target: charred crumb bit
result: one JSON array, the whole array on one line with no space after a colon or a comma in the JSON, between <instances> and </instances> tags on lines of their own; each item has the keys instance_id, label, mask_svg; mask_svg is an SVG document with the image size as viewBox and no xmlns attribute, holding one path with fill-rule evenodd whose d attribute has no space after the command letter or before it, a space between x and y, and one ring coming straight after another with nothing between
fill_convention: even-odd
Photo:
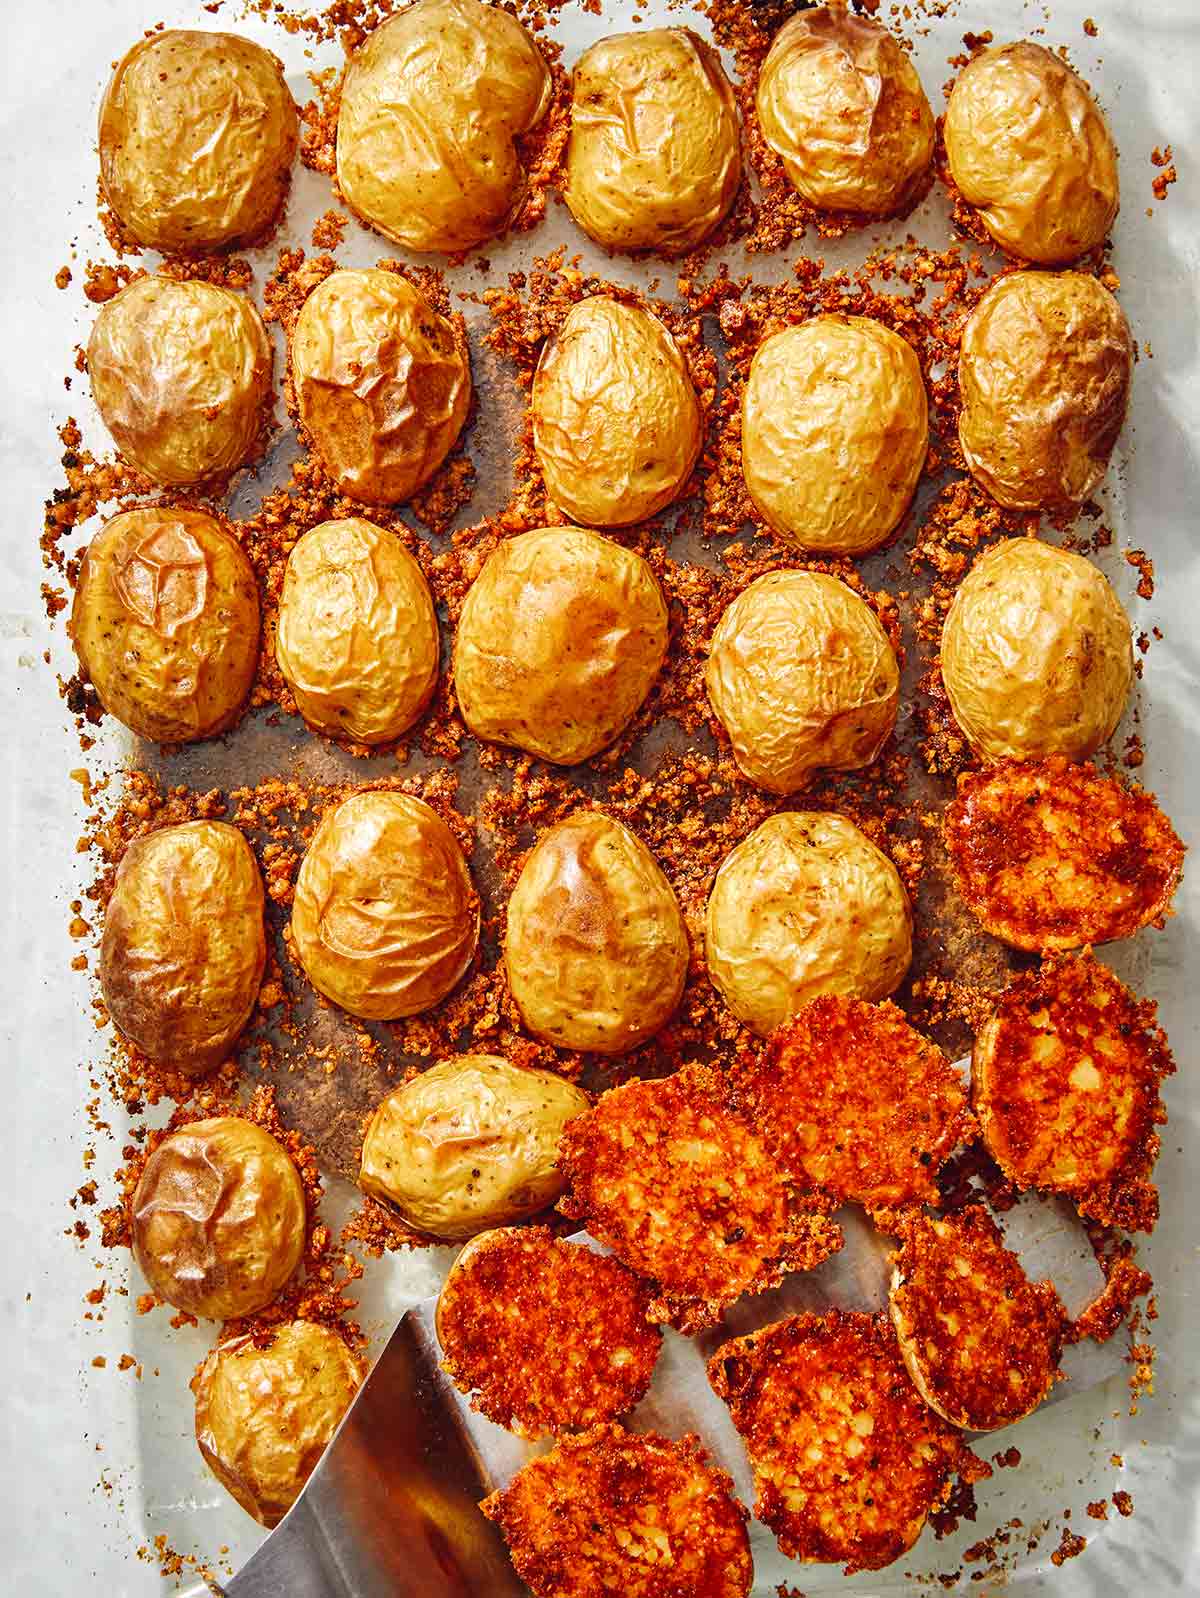
<instances>
[{"instance_id":1,"label":"charred crumb bit","mask_svg":"<svg viewBox=\"0 0 1200 1598\"><path fill-rule=\"evenodd\" d=\"M1136 591L1140 597L1148 600L1154 596L1154 563L1144 550L1137 549L1124 551L1124 557L1127 563L1140 573Z\"/></svg>"},{"instance_id":2,"label":"charred crumb bit","mask_svg":"<svg viewBox=\"0 0 1200 1598\"><path fill-rule=\"evenodd\" d=\"M1058 1547L1050 1554L1051 1562L1057 1567L1061 1567L1067 1560L1078 1556L1084 1551L1087 1545L1087 1539L1064 1527Z\"/></svg>"},{"instance_id":3,"label":"charred crumb bit","mask_svg":"<svg viewBox=\"0 0 1200 1598\"><path fill-rule=\"evenodd\" d=\"M1174 164L1172 146L1169 144L1162 148L1156 146L1152 152L1150 158L1152 165L1160 169L1159 175L1152 180L1152 190L1156 199L1160 201L1166 200L1168 187L1177 181L1177 170Z\"/></svg>"},{"instance_id":4,"label":"charred crumb bit","mask_svg":"<svg viewBox=\"0 0 1200 1598\"><path fill-rule=\"evenodd\" d=\"M58 269L55 275L54 280L56 287L62 290L68 287L72 280L72 273L70 267L65 264Z\"/></svg>"},{"instance_id":5,"label":"charred crumb bit","mask_svg":"<svg viewBox=\"0 0 1200 1598\"><path fill-rule=\"evenodd\" d=\"M1086 36L1094 38L1098 36L1099 30L1095 21L1090 17L1084 19L1082 26Z\"/></svg>"},{"instance_id":6,"label":"charred crumb bit","mask_svg":"<svg viewBox=\"0 0 1200 1598\"><path fill-rule=\"evenodd\" d=\"M1117 1490L1112 1495L1112 1503L1122 1517L1127 1518L1132 1515L1134 1507L1132 1496L1126 1490Z\"/></svg>"},{"instance_id":7,"label":"charred crumb bit","mask_svg":"<svg viewBox=\"0 0 1200 1598\"><path fill-rule=\"evenodd\" d=\"M84 296L94 304L102 304L113 298L120 290L136 279L146 275L141 271L122 263L116 265L88 260L86 269L84 285ZM66 286L60 282L59 287Z\"/></svg>"},{"instance_id":8,"label":"charred crumb bit","mask_svg":"<svg viewBox=\"0 0 1200 1598\"><path fill-rule=\"evenodd\" d=\"M1086 1512L1089 1518L1100 1521L1107 1521L1108 1511L1108 1502L1105 1498L1089 1502L1086 1507Z\"/></svg>"},{"instance_id":9,"label":"charred crumb bit","mask_svg":"<svg viewBox=\"0 0 1200 1598\"><path fill-rule=\"evenodd\" d=\"M992 1456L993 1463L1000 1468L1014 1468L1020 1465L1022 1457L1019 1449L1013 1446Z\"/></svg>"},{"instance_id":10,"label":"charred crumb bit","mask_svg":"<svg viewBox=\"0 0 1200 1598\"><path fill-rule=\"evenodd\" d=\"M351 220L346 214L332 208L321 215L313 225L311 236L313 248L325 251L336 251L344 241L345 232Z\"/></svg>"}]
</instances>

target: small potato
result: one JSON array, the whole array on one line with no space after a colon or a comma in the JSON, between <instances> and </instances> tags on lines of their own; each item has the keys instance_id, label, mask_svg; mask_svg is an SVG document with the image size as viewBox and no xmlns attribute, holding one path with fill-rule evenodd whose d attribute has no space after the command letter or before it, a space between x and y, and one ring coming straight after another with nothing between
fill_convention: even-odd
<instances>
[{"instance_id":1,"label":"small potato","mask_svg":"<svg viewBox=\"0 0 1200 1598\"><path fill-rule=\"evenodd\" d=\"M834 6L822 6L794 14L776 34L760 73L755 106L765 141L782 159L788 178L803 197L822 209L888 216L906 207L930 169L934 144L934 116L914 67L892 34L878 23Z\"/></svg>"},{"instance_id":2,"label":"small potato","mask_svg":"<svg viewBox=\"0 0 1200 1598\"><path fill-rule=\"evenodd\" d=\"M853 770L868 766L878 755L897 721L899 670L894 651L874 612L857 594L832 576L804 571L778 571L757 578L727 608L714 631L706 671L706 685L712 709L731 739L736 764L750 781L771 792L788 795L805 787L817 769Z\"/></svg>"},{"instance_id":3,"label":"small potato","mask_svg":"<svg viewBox=\"0 0 1200 1598\"><path fill-rule=\"evenodd\" d=\"M525 1025L540 1039L560 1047L614 1054L633 1049L657 1032L680 1003L688 962L688 942L677 898L653 856L632 832L601 811L581 811L544 832L527 859L509 902L505 957L509 986Z\"/></svg>"},{"instance_id":4,"label":"small potato","mask_svg":"<svg viewBox=\"0 0 1200 1598\"><path fill-rule=\"evenodd\" d=\"M1062 755L1080 761L1095 752L1112 734L1125 708L1133 676L1132 630L1123 606L1104 574L1086 558L1031 538L1014 538L998 544L979 557L957 591L944 626L941 652L942 676L955 719L977 754L988 760Z\"/></svg>"},{"instance_id":5,"label":"small potato","mask_svg":"<svg viewBox=\"0 0 1200 1598\"><path fill-rule=\"evenodd\" d=\"M146 739L164 743L194 742L225 731L239 718L252 685L258 657L259 599L253 571L239 544L213 515L183 508L151 507L121 513L105 524L87 548L79 572L69 630L83 674L89 679L106 711Z\"/></svg>"},{"instance_id":6,"label":"small potato","mask_svg":"<svg viewBox=\"0 0 1200 1598\"><path fill-rule=\"evenodd\" d=\"M600 244L615 250L653 250L675 256L695 247L717 227L732 205L741 179L740 135L733 93L715 50L687 28L665 28L625 33L601 40L581 55L574 70L565 200L579 226Z\"/></svg>"},{"instance_id":7,"label":"small potato","mask_svg":"<svg viewBox=\"0 0 1200 1598\"><path fill-rule=\"evenodd\" d=\"M281 61L260 45L233 34L170 29L139 40L118 63L101 104L99 127L100 174L104 197L128 233L139 243L169 253L201 253L262 239L282 208L298 143L298 112L285 83Z\"/></svg>"},{"instance_id":8,"label":"small potato","mask_svg":"<svg viewBox=\"0 0 1200 1598\"><path fill-rule=\"evenodd\" d=\"M1115 298L1091 275L1078 273L1015 272L1000 279L985 293L963 330L958 372L962 402L958 434L972 476L1003 506L1019 509L1069 509L1087 499L1102 482L1126 413L1133 361L1133 342L1126 318Z\"/></svg>"},{"instance_id":9,"label":"small potato","mask_svg":"<svg viewBox=\"0 0 1200 1598\"><path fill-rule=\"evenodd\" d=\"M408 499L430 479L457 440L469 408L472 389L468 357L450 321L434 312L420 292L395 272L370 269L335 271L305 301L292 335L291 372L300 421L340 491L359 502L390 505Z\"/></svg>"},{"instance_id":10,"label":"small potato","mask_svg":"<svg viewBox=\"0 0 1200 1598\"><path fill-rule=\"evenodd\" d=\"M190 1384L195 1395L195 1433L202 1456L211 1472L247 1513L269 1529L278 1524L300 1493L358 1391L365 1373L360 1359L332 1328L315 1322L294 1319L273 1330L269 1344L261 1348L262 1334L244 1335L216 1346Z\"/></svg>"},{"instance_id":11,"label":"small potato","mask_svg":"<svg viewBox=\"0 0 1200 1598\"><path fill-rule=\"evenodd\" d=\"M755 354L742 397L742 442L744 479L755 508L785 545L824 553L865 554L881 545L898 525L911 500L926 457L928 442L927 400L919 362L909 343L871 318L826 314L767 337Z\"/></svg>"},{"instance_id":12,"label":"small potato","mask_svg":"<svg viewBox=\"0 0 1200 1598\"><path fill-rule=\"evenodd\" d=\"M673 337L655 315L598 294L572 308L558 334L544 346L532 387L533 442L548 492L557 505L580 524L599 527L625 526L650 517L674 500L690 476L702 443L702 415L685 362Z\"/></svg>"},{"instance_id":13,"label":"small potato","mask_svg":"<svg viewBox=\"0 0 1200 1598\"><path fill-rule=\"evenodd\" d=\"M363 1143L360 1185L365 1192L392 1206L412 1229L444 1241L460 1241L493 1227L510 1224L551 1205L563 1191L564 1179L556 1167L559 1138L566 1123L591 1107L586 1092L550 1072L516 1066L498 1055L470 1054L440 1062L394 1091L374 1110Z\"/></svg>"},{"instance_id":14,"label":"small potato","mask_svg":"<svg viewBox=\"0 0 1200 1598\"><path fill-rule=\"evenodd\" d=\"M394 534L358 518L321 523L303 535L288 557L278 615L276 660L306 722L319 732L365 744L385 743L398 737L414 723L433 693L438 677L439 631L432 596L419 564Z\"/></svg>"},{"instance_id":15,"label":"small potato","mask_svg":"<svg viewBox=\"0 0 1200 1598\"><path fill-rule=\"evenodd\" d=\"M195 821L162 829L132 841L122 859L107 909L100 955L99 978L107 1010L119 1030L149 1057L188 1074L202 1074L227 1059L255 1006L265 964L264 891L257 863L243 835L231 825L210 821Z\"/></svg>"},{"instance_id":16,"label":"small potato","mask_svg":"<svg viewBox=\"0 0 1200 1598\"><path fill-rule=\"evenodd\" d=\"M304 1250L306 1223L305 1196L297 1169L283 1147L265 1130L238 1116L223 1116L189 1124L165 1138L148 1159L131 1200L133 1253L157 1296L189 1314L220 1321L251 1314L272 1301L295 1271Z\"/></svg>"},{"instance_id":17,"label":"small potato","mask_svg":"<svg viewBox=\"0 0 1200 1598\"><path fill-rule=\"evenodd\" d=\"M479 737L519 748L557 764L570 765L585 760L613 741L643 703L663 662L668 638L668 612L659 584L643 557L590 531L566 526L531 531L503 541L488 559L467 595L461 611L454 660L455 688L464 722Z\"/></svg>"},{"instance_id":18,"label":"small potato","mask_svg":"<svg viewBox=\"0 0 1200 1598\"><path fill-rule=\"evenodd\" d=\"M1104 241L1118 210L1119 192L1116 151L1107 123L1083 82L1058 56L1042 46L1024 41L980 51L961 72L951 92L943 126L950 174L965 200L977 209L986 231L1010 254L1044 265L1065 265Z\"/></svg>"},{"instance_id":19,"label":"small potato","mask_svg":"<svg viewBox=\"0 0 1200 1598\"><path fill-rule=\"evenodd\" d=\"M417 1014L437 1004L459 981L473 957L479 933L480 907L465 859L449 827L431 807L410 795L369 789L351 796L324 816L303 859L295 884L291 929L297 955L315 989L352 1014L369 1019L391 1019Z\"/></svg>"},{"instance_id":20,"label":"small potato","mask_svg":"<svg viewBox=\"0 0 1200 1598\"><path fill-rule=\"evenodd\" d=\"M388 238L418 252L452 252L467 249L502 232L526 190L526 179L514 141L540 122L549 104L552 82L548 67L527 30L505 10L473 0L419 0L375 29L351 58L342 90L337 132L337 180L350 209Z\"/></svg>"},{"instance_id":21,"label":"small potato","mask_svg":"<svg viewBox=\"0 0 1200 1598\"><path fill-rule=\"evenodd\" d=\"M715 879L706 915L706 956L710 977L735 1015L763 1038L820 995L833 993L876 1002L893 994L907 972L912 956L912 915L907 895L893 863L849 819L833 813L783 812L767 819L726 857Z\"/></svg>"}]
</instances>

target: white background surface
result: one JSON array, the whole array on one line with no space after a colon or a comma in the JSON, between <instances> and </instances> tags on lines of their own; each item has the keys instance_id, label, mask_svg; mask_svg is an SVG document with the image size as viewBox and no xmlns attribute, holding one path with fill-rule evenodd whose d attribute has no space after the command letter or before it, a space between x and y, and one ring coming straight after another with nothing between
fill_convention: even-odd
<instances>
[{"instance_id":1,"label":"white background surface","mask_svg":"<svg viewBox=\"0 0 1200 1598\"><path fill-rule=\"evenodd\" d=\"M125 1280L123 1260L62 1235L76 1217L65 1201L88 1173L100 1177L102 1199L121 1142L100 1139L95 1172L84 1172L86 1075L101 1051L88 1014L89 980L69 972L68 905L88 871L74 853L82 806L69 770L82 761L43 649L69 675L62 627L48 631L39 595L42 501L59 481L54 426L73 413L98 452L106 446L79 377L68 396L62 382L93 315L80 290L87 256L111 256L94 226L94 117L109 65L152 23L228 27L261 39L285 58L296 97L308 98L303 72L337 59L332 45L305 59L306 42L239 18L231 3L212 19L196 3L145 7L137 0L4 0L0 154L4 260L0 606L4 745L0 859L7 878L0 929L0 1133L5 1151L0 1189L0 1406L0 1590L27 1598L94 1590L112 1598L157 1593L163 1581L133 1550L163 1532L174 1547L211 1556L228 1543L236 1563L256 1544L257 1531L198 1465L185 1380L210 1340L205 1330L169 1335L163 1314L138 1323L128 1299L109 1297L102 1326L83 1322L84 1294L104 1276L112 1288ZM1197 0L1060 0L1051 7L996 0L961 4L917 41L916 62L936 111L963 31L991 28L998 42L1024 35L1067 46L1098 92L1121 147L1122 210L1115 233L1122 302L1145 353L1137 369L1133 407L1110 479L1109 519L1121 545L1144 546L1156 563L1157 593L1148 606L1132 599L1133 578L1116 557L1107 564L1140 629L1156 623L1167 636L1147 656L1140 726L1150 752L1144 775L1192 846L1200 846L1196 740L1200 725L1200 358L1197 353L1200 13ZM828 1567L771 1569L810 1593L907 1591L901 1573L952 1570L958 1550L1015 1515L1032 1525L1073 1505L1072 1528L1090 1539L1087 1554L1056 1571L1047 1563L1057 1530L1009 1582L1024 1593L1160 1595L1200 1589L1200 1327L1196 1291L1200 1084L1197 937L1200 920L1200 869L1192 869L1168 929L1105 956L1159 1002L1181 1069L1165 1090L1171 1115L1158 1168L1164 1219L1141 1253L1158 1282L1157 1395L1131 1420L1120 1378L989 1441L987 1453L1017 1442L1026 1464L981 1486L978 1525L946 1545L927 1537L891 1570L848 1583ZM489 251L495 275L578 234L558 206L536 234ZM568 64L581 43L662 10L607 0L605 20L571 15ZM308 246L308 219L330 204L326 181L301 170L286 237ZM392 1276L377 1270L374 1311L396 1290L428 1291L440 1260L425 1255ZM1170 141L1181 178L1163 205L1152 199L1150 149ZM1088 1521L1083 1505L1122 1486L1135 1497L1134 1518ZM909 226L932 244L946 240L946 204L936 192ZM341 263L363 264L393 249L352 231ZM799 246L834 263L862 258L869 235L833 247ZM142 1383L115 1368L126 1350L146 1362ZM111 729L93 764L127 747ZM60 293L52 276L68 260L76 281ZM606 262L608 275L638 280L630 262ZM780 275L784 259L759 260L760 275ZM1097 19L1098 38L1083 35L1084 15ZM256 294L268 268L257 258Z\"/></svg>"}]
</instances>

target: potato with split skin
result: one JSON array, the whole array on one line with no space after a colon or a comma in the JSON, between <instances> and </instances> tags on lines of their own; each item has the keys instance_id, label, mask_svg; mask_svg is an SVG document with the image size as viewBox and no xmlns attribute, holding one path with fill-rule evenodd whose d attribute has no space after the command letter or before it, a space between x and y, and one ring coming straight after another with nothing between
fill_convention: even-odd
<instances>
[{"instance_id":1,"label":"potato with split skin","mask_svg":"<svg viewBox=\"0 0 1200 1598\"><path fill-rule=\"evenodd\" d=\"M533 443L550 499L577 522L595 527L624 526L646 519L669 505L686 485L702 444L702 414L683 356L666 326L649 312L604 295L594 295L573 306L558 333L544 345L532 386Z\"/></svg>"},{"instance_id":2,"label":"potato with split skin","mask_svg":"<svg viewBox=\"0 0 1200 1598\"><path fill-rule=\"evenodd\" d=\"M221 822L195 821L162 829L133 840L122 859L106 912L98 975L108 1013L119 1030L149 1058L191 1075L203 1074L229 1057L256 1004L266 958L263 883L253 853L238 829Z\"/></svg>"},{"instance_id":3,"label":"potato with split skin","mask_svg":"<svg viewBox=\"0 0 1200 1598\"><path fill-rule=\"evenodd\" d=\"M669 256L692 250L714 231L732 206L741 178L740 135L733 93L716 51L688 28L664 28L614 35L595 44L580 57L574 69L565 201L580 227L601 245L617 251L653 250Z\"/></svg>"},{"instance_id":4,"label":"potato with split skin","mask_svg":"<svg viewBox=\"0 0 1200 1598\"><path fill-rule=\"evenodd\" d=\"M253 571L239 544L216 517L197 510L156 506L121 513L107 522L85 551L77 581L69 629L81 669L107 711L140 736L161 743L184 743L214 736L232 726L244 708L257 667L260 618L259 595Z\"/></svg>"},{"instance_id":5,"label":"potato with split skin","mask_svg":"<svg viewBox=\"0 0 1200 1598\"><path fill-rule=\"evenodd\" d=\"M469 1054L438 1063L393 1091L374 1111L364 1135L359 1183L363 1191L389 1205L415 1231L445 1241L461 1241L491 1228L516 1222L551 1205L563 1192L564 1180L556 1165L559 1138L566 1123L588 1110L591 1101L583 1090L547 1071L517 1066L499 1055Z\"/></svg>"},{"instance_id":6,"label":"potato with split skin","mask_svg":"<svg viewBox=\"0 0 1200 1598\"><path fill-rule=\"evenodd\" d=\"M351 498L369 504L394 504L408 499L429 481L456 442L470 407L472 388L467 351L451 322L434 311L421 293L399 273L377 269L332 272L307 298L296 322L291 343L291 375L300 422L338 489Z\"/></svg>"},{"instance_id":7,"label":"potato with split skin","mask_svg":"<svg viewBox=\"0 0 1200 1598\"><path fill-rule=\"evenodd\" d=\"M361 219L401 245L419 252L457 252L501 234L526 191L527 181L515 141L542 121L552 93L551 74L530 33L506 10L474 0L419 0L373 30L352 56L342 89L337 130L337 182L349 206Z\"/></svg>"},{"instance_id":8,"label":"potato with split skin","mask_svg":"<svg viewBox=\"0 0 1200 1598\"><path fill-rule=\"evenodd\" d=\"M98 125L102 194L128 234L140 244L171 254L197 254L260 241L282 211L298 142L299 119L278 58L258 44L234 34L171 29L140 39L118 63L103 99Z\"/></svg>"},{"instance_id":9,"label":"potato with split skin","mask_svg":"<svg viewBox=\"0 0 1200 1598\"><path fill-rule=\"evenodd\" d=\"M88 343L87 365L93 396L104 422L125 459L158 484L168 487L219 486L251 456L271 402L273 349L260 316L250 299L210 283L146 276L132 282L101 308Z\"/></svg>"}]
</instances>

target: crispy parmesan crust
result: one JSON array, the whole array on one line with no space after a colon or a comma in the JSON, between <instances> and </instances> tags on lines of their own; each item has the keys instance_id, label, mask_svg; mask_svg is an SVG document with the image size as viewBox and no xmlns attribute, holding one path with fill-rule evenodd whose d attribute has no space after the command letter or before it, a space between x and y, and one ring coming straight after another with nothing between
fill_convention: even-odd
<instances>
[{"instance_id":1,"label":"crispy parmesan crust","mask_svg":"<svg viewBox=\"0 0 1200 1598\"><path fill-rule=\"evenodd\" d=\"M628 1414L646 1393L661 1346L662 1332L647 1321L651 1289L616 1259L555 1237L547 1227L529 1227L484 1233L465 1248L445 1282L438 1304L437 1329L444 1356L443 1367L465 1394L477 1389L471 1404L494 1422L531 1439L560 1431L588 1427Z\"/></svg>"},{"instance_id":2,"label":"crispy parmesan crust","mask_svg":"<svg viewBox=\"0 0 1200 1598\"><path fill-rule=\"evenodd\" d=\"M723 1075L710 1067L692 1064L663 1081L633 1081L606 1093L589 1113L568 1124L559 1145L559 1163L573 1189L558 1206L563 1213L581 1221L628 1265L657 1284L650 1316L692 1334L716 1323L724 1309L744 1293L758 1293L779 1282L785 1270L810 1269L843 1245L840 1229L822 1216L796 1212L784 1174L755 1131L728 1106Z\"/></svg>"},{"instance_id":3,"label":"crispy parmesan crust","mask_svg":"<svg viewBox=\"0 0 1200 1598\"><path fill-rule=\"evenodd\" d=\"M609 1424L559 1442L554 1451L525 1465L507 1489L482 1502L482 1512L500 1526L518 1574L540 1598L747 1598L754 1577L744 1509L733 1496L729 1475L710 1465L697 1437L691 1434L676 1442L654 1434L634 1435Z\"/></svg>"},{"instance_id":4,"label":"crispy parmesan crust","mask_svg":"<svg viewBox=\"0 0 1200 1598\"><path fill-rule=\"evenodd\" d=\"M1152 1230L1158 1215L1158 1191L1148 1180L1161 1144L1155 1128L1166 1120L1159 1083L1175 1069L1165 1034L1155 1025L1155 1003L1137 999L1108 969L1088 954L1051 960L1014 980L977 1037L972 1064L973 1097L987 1146L1007 1176L1020 1187L1061 1194L1072 1200L1084 1217L1129 1230Z\"/></svg>"},{"instance_id":5,"label":"crispy parmesan crust","mask_svg":"<svg viewBox=\"0 0 1200 1598\"><path fill-rule=\"evenodd\" d=\"M947 807L943 829L960 892L986 931L1015 947L1032 951L1065 950L1127 937L1148 924L1163 926L1180 876L1185 848L1150 793L1137 786L1129 787L1060 755L1041 760L1009 760L960 778L957 798Z\"/></svg>"},{"instance_id":6,"label":"crispy parmesan crust","mask_svg":"<svg viewBox=\"0 0 1200 1598\"><path fill-rule=\"evenodd\" d=\"M773 1531L784 1554L806 1562L845 1562L846 1573L884 1567L914 1545L930 1512L947 1500L955 1473L969 1483L991 1473L944 1420L925 1405L904 1368L894 1331L886 1316L833 1310L822 1315L798 1314L721 1347L707 1366L711 1385L727 1403L753 1466L757 1496L753 1513Z\"/></svg>"}]
</instances>

